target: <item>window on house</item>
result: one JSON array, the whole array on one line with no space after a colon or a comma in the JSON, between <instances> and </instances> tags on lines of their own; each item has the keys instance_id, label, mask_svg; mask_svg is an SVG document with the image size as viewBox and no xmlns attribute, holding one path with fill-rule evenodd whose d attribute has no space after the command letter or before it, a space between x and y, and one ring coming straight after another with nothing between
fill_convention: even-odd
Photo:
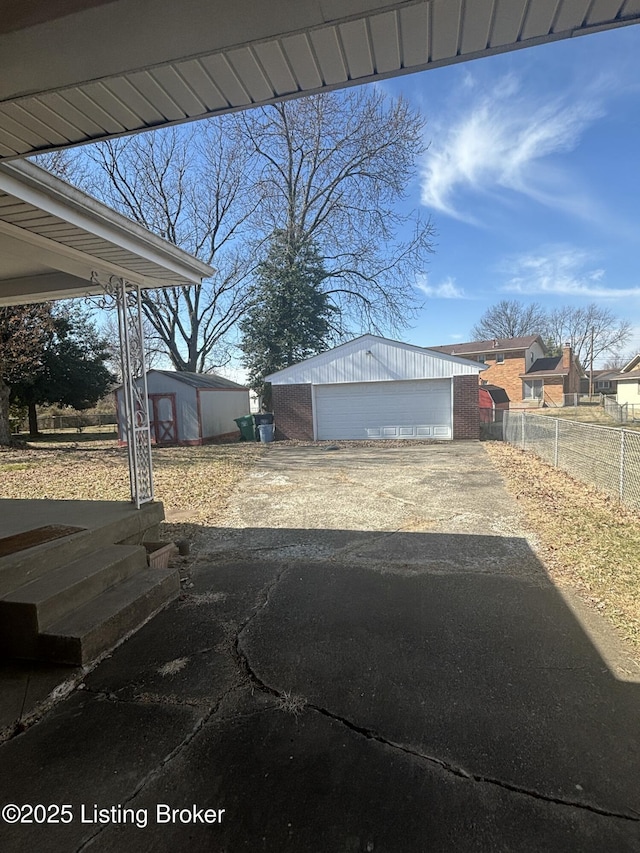
<instances>
[{"instance_id":1,"label":"window on house","mask_svg":"<svg viewBox=\"0 0 640 853\"><path fill-rule=\"evenodd\" d=\"M543 380L539 379L532 379L523 381L523 400L540 400L543 396Z\"/></svg>"},{"instance_id":2,"label":"window on house","mask_svg":"<svg viewBox=\"0 0 640 853\"><path fill-rule=\"evenodd\" d=\"M598 390L608 390L610 387L610 382L607 380L603 380L601 381L596 381L595 385L595 389Z\"/></svg>"},{"instance_id":3,"label":"window on house","mask_svg":"<svg viewBox=\"0 0 640 853\"><path fill-rule=\"evenodd\" d=\"M486 357L485 354L479 354L477 357L478 362L484 364L485 362Z\"/></svg>"},{"instance_id":4,"label":"window on house","mask_svg":"<svg viewBox=\"0 0 640 853\"><path fill-rule=\"evenodd\" d=\"M496 364L500 364L504 363L504 354L502 353L497 353L496 356Z\"/></svg>"},{"instance_id":5,"label":"window on house","mask_svg":"<svg viewBox=\"0 0 640 853\"><path fill-rule=\"evenodd\" d=\"M533 363L534 359L534 354L532 351L529 355L530 363L531 364Z\"/></svg>"}]
</instances>

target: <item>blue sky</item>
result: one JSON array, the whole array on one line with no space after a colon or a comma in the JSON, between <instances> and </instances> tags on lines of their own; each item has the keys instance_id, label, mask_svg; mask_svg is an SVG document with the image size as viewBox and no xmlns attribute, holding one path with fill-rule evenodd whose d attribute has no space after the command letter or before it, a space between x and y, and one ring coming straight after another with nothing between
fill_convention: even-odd
<instances>
[{"instance_id":1,"label":"blue sky","mask_svg":"<svg viewBox=\"0 0 640 853\"><path fill-rule=\"evenodd\" d=\"M437 232L435 252L427 272L418 282L426 304L415 327L404 332L403 339L422 346L469 340L471 327L487 307L502 299L540 302L549 307L596 303L633 322L635 334L626 349L640 351L640 78L637 59L640 55L640 26L632 26L402 77L380 84L391 94L402 94L425 115L428 148L407 201L430 212Z\"/></svg>"}]
</instances>

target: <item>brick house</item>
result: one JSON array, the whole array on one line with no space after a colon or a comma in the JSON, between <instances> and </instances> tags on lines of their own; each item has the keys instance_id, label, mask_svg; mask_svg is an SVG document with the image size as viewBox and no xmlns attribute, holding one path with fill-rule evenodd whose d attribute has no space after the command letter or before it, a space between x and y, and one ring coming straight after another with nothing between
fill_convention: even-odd
<instances>
[{"instance_id":1,"label":"brick house","mask_svg":"<svg viewBox=\"0 0 640 853\"><path fill-rule=\"evenodd\" d=\"M544 343L538 334L524 337L478 341L433 347L430 349L483 363L486 369L481 375L480 380L482 384L495 385L505 390L512 405L523 400L523 385L520 376L537 360L545 355Z\"/></svg>"},{"instance_id":2,"label":"brick house","mask_svg":"<svg viewBox=\"0 0 640 853\"><path fill-rule=\"evenodd\" d=\"M562 356L547 357L542 339L538 334L516 338L487 340L432 347L433 350L480 362L487 368L479 378L481 385L490 384L506 390L510 407L550 405L564 406L564 395L579 393L581 372L576 360L572 356L570 347L564 346Z\"/></svg>"},{"instance_id":3,"label":"brick house","mask_svg":"<svg viewBox=\"0 0 640 853\"><path fill-rule=\"evenodd\" d=\"M557 406L561 407L565 405L566 397L578 394L580 390L581 371L569 345L565 345L560 356L538 358L529 369L521 374L523 393L523 402L528 404Z\"/></svg>"}]
</instances>

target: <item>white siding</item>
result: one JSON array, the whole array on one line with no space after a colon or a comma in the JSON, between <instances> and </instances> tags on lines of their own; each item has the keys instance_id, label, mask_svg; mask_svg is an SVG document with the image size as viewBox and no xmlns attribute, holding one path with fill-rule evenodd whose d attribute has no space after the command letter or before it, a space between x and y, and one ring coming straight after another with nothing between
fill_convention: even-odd
<instances>
[{"instance_id":1,"label":"white siding","mask_svg":"<svg viewBox=\"0 0 640 853\"><path fill-rule=\"evenodd\" d=\"M196 392L194 388L183 382L174 379L161 373L152 371L147 373L147 385L149 394L174 394L176 405L177 429L177 438L178 442L187 441L197 441L200 436L198 418Z\"/></svg>"},{"instance_id":2,"label":"white siding","mask_svg":"<svg viewBox=\"0 0 640 853\"><path fill-rule=\"evenodd\" d=\"M640 371L634 371L630 376L629 380L618 380L617 389L617 395L616 399L619 404L623 404L627 403L635 405L640 405Z\"/></svg>"},{"instance_id":3,"label":"white siding","mask_svg":"<svg viewBox=\"0 0 640 853\"><path fill-rule=\"evenodd\" d=\"M536 360L545 356L545 352L539 343L536 341L528 347L525 353L525 357L526 365L525 370L529 369Z\"/></svg>"},{"instance_id":4,"label":"white siding","mask_svg":"<svg viewBox=\"0 0 640 853\"><path fill-rule=\"evenodd\" d=\"M248 390L218 390L200 389L200 406L202 425L202 438L208 438L229 433L237 432L238 428L233 419L249 414L250 403Z\"/></svg>"},{"instance_id":5,"label":"white siding","mask_svg":"<svg viewBox=\"0 0 640 853\"><path fill-rule=\"evenodd\" d=\"M319 440L348 439L450 439L452 435L452 400L450 379L435 380L320 385L313 388L316 435Z\"/></svg>"},{"instance_id":6,"label":"white siding","mask_svg":"<svg viewBox=\"0 0 640 853\"><path fill-rule=\"evenodd\" d=\"M273 384L320 384L356 382L376 382L438 378L449 378L456 375L478 374L483 366L474 362L373 336L368 335L274 374Z\"/></svg>"}]
</instances>

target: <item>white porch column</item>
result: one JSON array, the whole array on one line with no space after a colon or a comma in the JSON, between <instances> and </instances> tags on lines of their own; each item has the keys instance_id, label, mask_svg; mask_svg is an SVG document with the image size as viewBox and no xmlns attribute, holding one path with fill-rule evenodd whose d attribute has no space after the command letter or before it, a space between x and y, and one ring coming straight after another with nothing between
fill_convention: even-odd
<instances>
[{"instance_id":1,"label":"white porch column","mask_svg":"<svg viewBox=\"0 0 640 853\"><path fill-rule=\"evenodd\" d=\"M124 403L124 420L128 454L131 497L137 508L154 500L152 457L143 325L143 318L140 287L116 276L110 276L108 284L103 285L106 295L114 300L117 307ZM98 275L94 274L91 280L98 281Z\"/></svg>"}]
</instances>

